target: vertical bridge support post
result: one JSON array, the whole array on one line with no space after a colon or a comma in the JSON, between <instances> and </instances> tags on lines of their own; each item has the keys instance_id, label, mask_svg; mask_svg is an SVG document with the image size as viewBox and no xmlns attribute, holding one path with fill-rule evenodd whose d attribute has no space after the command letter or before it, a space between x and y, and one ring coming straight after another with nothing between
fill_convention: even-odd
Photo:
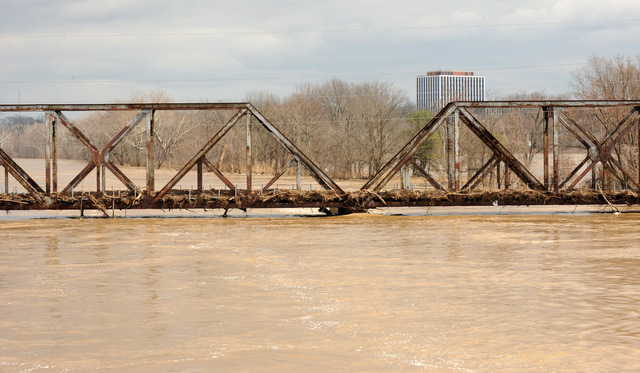
<instances>
[{"instance_id":1,"label":"vertical bridge support post","mask_svg":"<svg viewBox=\"0 0 640 373\"><path fill-rule=\"evenodd\" d=\"M45 134L46 138L45 147L45 191L47 195L51 195L51 137L51 125L53 116L48 113L45 113Z\"/></svg>"},{"instance_id":2,"label":"vertical bridge support post","mask_svg":"<svg viewBox=\"0 0 640 373\"><path fill-rule=\"evenodd\" d=\"M9 172L8 167L4 166L4 192L5 194L9 194Z\"/></svg>"},{"instance_id":3,"label":"vertical bridge support post","mask_svg":"<svg viewBox=\"0 0 640 373\"><path fill-rule=\"evenodd\" d=\"M301 190L302 188L301 181L302 165L300 159L297 157L295 157L296 167L296 184L297 190Z\"/></svg>"},{"instance_id":4,"label":"vertical bridge support post","mask_svg":"<svg viewBox=\"0 0 640 373\"><path fill-rule=\"evenodd\" d=\"M551 119L553 131L553 173L552 177L553 183L553 190L557 192L559 189L559 141L558 124L557 111L555 107L550 107Z\"/></svg>"},{"instance_id":5,"label":"vertical bridge support post","mask_svg":"<svg viewBox=\"0 0 640 373\"><path fill-rule=\"evenodd\" d=\"M549 182L549 135L551 118L549 117L551 116L550 112L551 108L547 106L542 107L544 119L543 155L543 183L545 190L549 190L550 185Z\"/></svg>"},{"instance_id":6,"label":"vertical bridge support post","mask_svg":"<svg viewBox=\"0 0 640 373\"><path fill-rule=\"evenodd\" d=\"M450 191L454 190L455 186L455 178L454 174L455 170L454 147L454 122L450 116L446 121L447 145L447 158L448 190Z\"/></svg>"},{"instance_id":7,"label":"vertical bridge support post","mask_svg":"<svg viewBox=\"0 0 640 373\"><path fill-rule=\"evenodd\" d=\"M247 112L246 115L246 167L247 192L247 194L250 194L252 190L252 117L251 112Z\"/></svg>"},{"instance_id":8,"label":"vertical bridge support post","mask_svg":"<svg viewBox=\"0 0 640 373\"><path fill-rule=\"evenodd\" d=\"M460 176L460 171L459 148L459 115L460 111L456 110L454 113L454 173L454 186L456 192L460 190L459 180Z\"/></svg>"},{"instance_id":9,"label":"vertical bridge support post","mask_svg":"<svg viewBox=\"0 0 640 373\"><path fill-rule=\"evenodd\" d=\"M205 157L206 156L202 156L202 157L198 159L196 166L197 172L197 192L198 198L201 198L203 194L203 165Z\"/></svg>"},{"instance_id":10,"label":"vertical bridge support post","mask_svg":"<svg viewBox=\"0 0 640 373\"><path fill-rule=\"evenodd\" d=\"M155 167L154 160L155 155L154 152L154 143L155 139L154 128L154 122L155 110L151 109L152 110L145 110L146 118L146 133L147 139L146 148L147 152L146 163L146 194L147 198L151 198L151 194L154 192L155 182L155 178L154 171Z\"/></svg>"},{"instance_id":11,"label":"vertical bridge support post","mask_svg":"<svg viewBox=\"0 0 640 373\"><path fill-rule=\"evenodd\" d=\"M57 193L57 183L58 179L57 174L57 160L56 137L56 117L53 112L47 111L45 114L46 140L45 147L45 162L46 170L45 168L46 182L45 188L47 196L52 194L50 193Z\"/></svg>"},{"instance_id":12,"label":"vertical bridge support post","mask_svg":"<svg viewBox=\"0 0 640 373\"><path fill-rule=\"evenodd\" d=\"M456 109L453 114L453 118L447 118L447 143L448 165L448 189L451 191L459 191L459 173L460 169L459 160L459 110Z\"/></svg>"}]
</instances>

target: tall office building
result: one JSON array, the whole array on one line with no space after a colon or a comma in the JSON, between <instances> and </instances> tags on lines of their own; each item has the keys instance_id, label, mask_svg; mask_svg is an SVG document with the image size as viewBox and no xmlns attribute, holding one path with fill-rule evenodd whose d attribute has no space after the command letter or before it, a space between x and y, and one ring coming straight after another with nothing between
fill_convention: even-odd
<instances>
[{"instance_id":1,"label":"tall office building","mask_svg":"<svg viewBox=\"0 0 640 373\"><path fill-rule=\"evenodd\" d=\"M475 76L473 72L463 71L453 71L441 70L437 71L429 72L425 75L417 77L417 108L420 110L428 110L435 114L443 108L447 103L455 101L483 101L486 99L485 90L485 76Z\"/></svg>"}]
</instances>

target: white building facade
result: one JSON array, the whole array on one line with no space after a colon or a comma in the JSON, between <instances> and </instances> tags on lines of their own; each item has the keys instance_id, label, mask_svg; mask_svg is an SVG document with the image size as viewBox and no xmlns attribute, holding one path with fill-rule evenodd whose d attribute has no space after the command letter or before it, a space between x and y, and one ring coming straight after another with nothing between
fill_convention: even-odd
<instances>
[{"instance_id":1,"label":"white building facade","mask_svg":"<svg viewBox=\"0 0 640 373\"><path fill-rule=\"evenodd\" d=\"M417 110L427 110L435 114L450 102L457 101L486 101L485 76L476 76L473 72L463 71L440 70L438 71L429 72L425 75L417 77Z\"/></svg>"}]
</instances>

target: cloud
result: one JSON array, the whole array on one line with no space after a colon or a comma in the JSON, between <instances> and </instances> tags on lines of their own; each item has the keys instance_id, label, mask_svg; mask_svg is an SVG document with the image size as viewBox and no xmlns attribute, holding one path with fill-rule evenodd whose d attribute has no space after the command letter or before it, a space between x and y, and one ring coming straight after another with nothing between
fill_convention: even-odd
<instances>
[{"instance_id":1,"label":"cloud","mask_svg":"<svg viewBox=\"0 0 640 373\"><path fill-rule=\"evenodd\" d=\"M489 0L485 1L452 0L446 2L402 1L259 1L245 0L218 3L202 0L185 2L167 1L82 1L6 0L0 7L0 102L13 103L20 89L24 101L43 102L55 98L57 102L93 102L127 98L133 90L164 89L178 101L206 99L210 101L240 99L251 90L271 90L278 95L289 95L297 84L336 76L349 80L389 80L413 96L416 75L431 70L448 68L477 71L486 75L489 88L519 91L549 86L548 93L563 93L570 77L569 70L592 54L636 54L638 22L626 20L640 11L640 3L633 1L558 0L522 1Z\"/></svg>"}]
</instances>

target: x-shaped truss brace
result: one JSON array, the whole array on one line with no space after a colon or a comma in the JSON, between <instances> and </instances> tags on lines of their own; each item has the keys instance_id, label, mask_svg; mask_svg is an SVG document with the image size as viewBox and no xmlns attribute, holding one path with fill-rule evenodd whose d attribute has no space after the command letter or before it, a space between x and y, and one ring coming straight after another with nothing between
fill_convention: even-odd
<instances>
[{"instance_id":1,"label":"x-shaped truss brace","mask_svg":"<svg viewBox=\"0 0 640 373\"><path fill-rule=\"evenodd\" d=\"M44 200L40 194L44 192L42 188L14 161L11 157L0 148L0 165L6 168L7 172L11 174L27 191L31 195L39 202L43 202ZM6 190L5 193L9 193Z\"/></svg>"},{"instance_id":2,"label":"x-shaped truss brace","mask_svg":"<svg viewBox=\"0 0 640 373\"><path fill-rule=\"evenodd\" d=\"M139 188L110 160L109 154L135 127L137 125L150 114L151 110L143 110L115 136L111 140L102 150L99 150L83 132L79 129L60 111L55 111L53 114L61 124L65 126L79 141L83 145L91 152L92 160L84 168L60 193L63 194L68 192L73 189L88 176L89 173L95 168L103 165L113 173L130 191L135 191Z\"/></svg>"},{"instance_id":3,"label":"x-shaped truss brace","mask_svg":"<svg viewBox=\"0 0 640 373\"><path fill-rule=\"evenodd\" d=\"M640 189L640 184L634 178L611 154L612 150L629 132L638 121L640 113L640 107L635 107L602 141L598 141L595 137L579 124L564 110L561 111L565 118L559 117L560 121L579 142L587 149L588 153L586 157L580 162L560 185L560 189L569 182L589 161L591 162L575 180L571 183L567 189L571 190L599 163L619 181L623 184L627 181L631 183L636 189ZM623 175L622 177L618 172L619 170Z\"/></svg>"},{"instance_id":4,"label":"x-shaped truss brace","mask_svg":"<svg viewBox=\"0 0 640 373\"><path fill-rule=\"evenodd\" d=\"M254 107L249 104L246 108L239 109L231 119L205 144L151 200L152 203L156 203L162 199L192 168L198 164L205 164L213 172L233 191L235 188L231 182L215 167L205 158L207 154L239 121L244 115L251 115L256 118L259 123L295 158L294 162L301 164L322 187L340 194L344 193L341 188L292 143L260 113ZM293 163L290 162L284 169L277 173L267 186L271 186Z\"/></svg>"},{"instance_id":5,"label":"x-shaped truss brace","mask_svg":"<svg viewBox=\"0 0 640 373\"><path fill-rule=\"evenodd\" d=\"M521 180L534 189L545 190L544 185L537 180L529 170L520 162L464 107L451 103L444 108L424 127L373 177L360 189L371 189L378 193L400 169L404 165L411 164L421 173L425 175L428 181L437 189L445 189L436 182L427 172L416 164L413 158L418 149L430 138L445 121L445 120L456 112L460 113L460 120L494 153L491 158L469 181L462 189L475 188L500 161L504 162Z\"/></svg>"},{"instance_id":6,"label":"x-shaped truss brace","mask_svg":"<svg viewBox=\"0 0 640 373\"><path fill-rule=\"evenodd\" d=\"M469 180L481 181L485 176L476 177L480 174L487 175L487 170L490 170L497 165L497 161L501 161L523 181L531 188L539 190L545 190L544 185L538 181L532 173L512 154L464 107L458 108L462 114L460 118L467 126L495 155Z\"/></svg>"}]
</instances>

